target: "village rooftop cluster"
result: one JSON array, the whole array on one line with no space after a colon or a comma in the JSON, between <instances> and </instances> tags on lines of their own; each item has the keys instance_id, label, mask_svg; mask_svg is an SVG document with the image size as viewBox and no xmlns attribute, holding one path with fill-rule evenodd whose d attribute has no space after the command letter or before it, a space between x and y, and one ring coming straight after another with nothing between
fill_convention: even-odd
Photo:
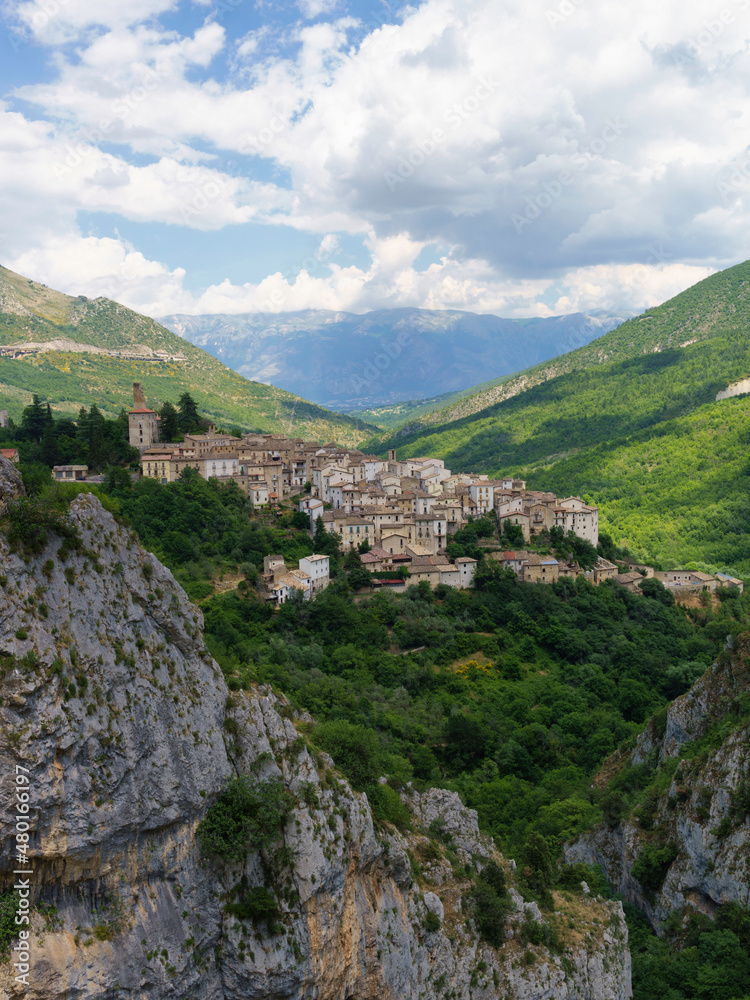
<instances>
[{"instance_id":1,"label":"village rooftop cluster","mask_svg":"<svg viewBox=\"0 0 750 1000\"><path fill-rule=\"evenodd\" d=\"M401 567L407 569L409 583L468 587L475 576L476 560L462 555L451 563L444 551L452 535L471 522L484 517L494 518L499 528L513 524L525 543L555 527L574 534L596 547L599 539L599 509L576 496L559 498L553 493L527 489L525 480L511 477L492 479L485 475L465 473L452 474L441 459L426 457L398 459L393 449L386 458L279 434L244 434L241 438L224 433L187 434L181 443L159 443L159 415L146 406L138 383L134 387L135 406L129 413L130 443L141 451L142 474L164 483L172 482L189 466L206 479L234 480L248 497L253 508L264 508L297 495L299 508L309 516L311 534L318 520L339 539L341 551L360 550L363 567L373 573L393 574L391 579L377 580L376 585L402 589L405 585L404 577L395 575ZM594 585L610 579L634 591L643 579L654 576L674 591L715 590L718 586L743 586L740 580L684 570L655 573L651 567L633 567L623 574L615 564L602 557L584 574ZM329 584L329 559L323 555L312 555L290 570L281 556L266 556L263 578L275 601L283 604L294 590L309 598ZM525 582L553 583L560 578L584 573L574 562L526 551L494 551L486 553Z\"/></svg>"}]
</instances>

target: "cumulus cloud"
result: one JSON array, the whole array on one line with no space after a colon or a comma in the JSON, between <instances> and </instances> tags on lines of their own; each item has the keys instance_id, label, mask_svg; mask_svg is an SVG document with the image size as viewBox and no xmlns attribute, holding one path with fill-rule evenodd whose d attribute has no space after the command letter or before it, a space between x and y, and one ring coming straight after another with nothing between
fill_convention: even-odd
<instances>
[{"instance_id":1,"label":"cumulus cloud","mask_svg":"<svg viewBox=\"0 0 750 1000\"><path fill-rule=\"evenodd\" d=\"M14 12L19 23L29 31L37 41L50 45L58 45L78 40L92 29L99 28L112 29L138 23L173 9L177 6L177 0L128 0L127 4L119 0L23 0L15 5Z\"/></svg>"},{"instance_id":2,"label":"cumulus cloud","mask_svg":"<svg viewBox=\"0 0 750 1000\"><path fill-rule=\"evenodd\" d=\"M12 222L8 256L52 268L51 248L82 239L75 216L82 209L207 230L253 222L296 227L321 239L316 264L243 285L219 280L195 298L183 292L181 275L119 246L134 269L129 298L168 313L165 302L187 302L198 311L324 307L361 310L391 304L472 309L518 315L652 304L744 255L750 169L740 140L750 125L747 0L727 0L728 15L716 19L698 2L634 0L630 5L573 5L547 1L431 0L367 29L330 0L299 0L306 22L289 23L283 45L262 27L234 40L213 16L189 35L160 26L158 16L174 6L167 0L138 0L126 6L88 0L49 0L48 22L33 21L39 5L23 0L15 6L19 20L45 45L76 39L76 50L59 50L53 79L19 88L17 95L44 114L38 121L6 109L0 163L8 172L7 206ZM369 266L344 266L336 262L341 234L357 234L367 242ZM416 260L424 247L449 247L440 261L421 268ZM107 283L85 254L79 265L81 279ZM265 180L255 179L258 163L266 165ZM13 143L25 149L19 169ZM165 283L162 296L154 293L159 274Z\"/></svg>"}]
</instances>

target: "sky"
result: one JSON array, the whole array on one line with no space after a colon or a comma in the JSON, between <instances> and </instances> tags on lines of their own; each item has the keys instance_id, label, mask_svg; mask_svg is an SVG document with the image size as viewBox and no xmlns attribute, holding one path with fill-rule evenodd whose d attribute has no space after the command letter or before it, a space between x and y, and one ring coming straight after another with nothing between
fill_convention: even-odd
<instances>
[{"instance_id":1,"label":"sky","mask_svg":"<svg viewBox=\"0 0 750 1000\"><path fill-rule=\"evenodd\" d=\"M356 312L395 307L450 308L515 317L543 316L597 309L638 309L658 304L714 271L744 260L750 223L750 0L428 0L410 5L363 0L0 0L0 263L69 294L105 295L147 314L271 312L321 308Z\"/></svg>"}]
</instances>

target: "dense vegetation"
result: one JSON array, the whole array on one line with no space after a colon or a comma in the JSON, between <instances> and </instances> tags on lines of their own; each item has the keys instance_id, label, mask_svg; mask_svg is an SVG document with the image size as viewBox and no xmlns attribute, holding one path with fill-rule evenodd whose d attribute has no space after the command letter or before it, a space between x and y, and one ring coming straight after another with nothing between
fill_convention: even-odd
<instances>
[{"instance_id":1,"label":"dense vegetation","mask_svg":"<svg viewBox=\"0 0 750 1000\"><path fill-rule=\"evenodd\" d=\"M207 638L232 687L268 680L320 721L312 738L331 753L356 787L367 787L387 773L395 789L408 780L445 783L458 789L507 852L518 852L532 829L542 834L557 854L560 843L602 817L600 804L590 790L590 776L608 754L638 731L649 714L686 689L713 659L726 635L747 628L745 599L728 594L716 614L707 607L687 614L656 581L647 596L635 595L610 583L595 588L581 579L548 586L521 585L514 576L489 567L480 571L476 593L412 586L401 599L389 592L354 601L343 576L312 603L289 602L276 614L250 591L213 597L205 606Z\"/></svg>"},{"instance_id":2,"label":"dense vegetation","mask_svg":"<svg viewBox=\"0 0 750 1000\"><path fill-rule=\"evenodd\" d=\"M100 470L109 465L126 465L139 463L139 451L129 445L127 416L123 411L117 419L106 419L95 403L88 411L84 406L80 409L75 421L65 416L55 415L48 404L35 394L30 404L23 409L19 427L11 421L9 427L0 429L0 446L6 448L18 448L22 470L27 474L33 470L37 480L49 478L52 466L66 464L86 465L92 471Z\"/></svg>"},{"instance_id":3,"label":"dense vegetation","mask_svg":"<svg viewBox=\"0 0 750 1000\"><path fill-rule=\"evenodd\" d=\"M623 774L615 786L597 792L591 777L612 750L632 739L652 712L663 718L666 702L686 690L718 653L726 636L747 630L749 600L727 591L715 612L706 600L700 608L686 612L657 581L650 581L643 597L608 583L595 588L580 578L550 586L521 584L511 575L487 567L481 571L475 593L412 586L402 598L389 593L353 600L343 576L311 604L288 603L276 615L250 592L216 596L205 605L207 638L233 689L257 681L270 682L318 720L307 738L330 755L356 788L367 790L376 816L404 827L410 822L396 792L406 782L457 789L504 852L518 860L524 895L545 906L554 883L577 887L584 877L596 891L608 891L595 872L575 865L553 871L563 843L603 819L615 824L635 810L642 825L667 778L651 759ZM691 922L690 931L659 940L632 906L627 913L633 934L635 1000L723 1000L744 995L750 966L746 942L749 916L737 907L723 907L720 921ZM503 884L488 875L474 878L475 916L482 936L500 943L508 905ZM658 884L672 846L665 843L640 860L644 885ZM388 785L378 785L379 775L388 775Z\"/></svg>"},{"instance_id":4,"label":"dense vegetation","mask_svg":"<svg viewBox=\"0 0 750 1000\"><path fill-rule=\"evenodd\" d=\"M513 397L462 418L453 411L377 444L377 448L398 447L400 457L427 454L441 456L452 469L521 474L536 488L586 495L603 506L601 523L620 542L668 567L687 564L750 574L750 551L746 541L750 524L750 483L745 455L750 425L748 397L714 402L716 394L728 384L750 376L750 264L745 263L714 276L580 349L539 369L544 380Z\"/></svg>"},{"instance_id":5,"label":"dense vegetation","mask_svg":"<svg viewBox=\"0 0 750 1000\"><path fill-rule=\"evenodd\" d=\"M175 483L162 485L155 480L144 478L132 485L129 477L111 472L105 478L103 489L116 500L120 511L136 530L144 545L171 569L190 597L200 599L213 592L215 579L226 573L239 574L245 582L253 583L262 572L264 556L274 553L282 554L290 565L314 551L313 544L305 528L309 523L307 516L270 514L250 519L251 507L247 497L235 482L221 483L217 479L205 480L194 470L187 468Z\"/></svg>"}]
</instances>

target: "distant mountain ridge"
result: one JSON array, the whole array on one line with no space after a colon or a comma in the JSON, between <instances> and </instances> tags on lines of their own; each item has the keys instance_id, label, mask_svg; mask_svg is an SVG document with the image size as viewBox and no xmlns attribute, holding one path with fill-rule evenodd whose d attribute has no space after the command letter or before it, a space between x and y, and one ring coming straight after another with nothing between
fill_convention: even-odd
<instances>
[{"instance_id":1,"label":"distant mountain ridge","mask_svg":"<svg viewBox=\"0 0 750 1000\"><path fill-rule=\"evenodd\" d=\"M182 393L189 390L203 413L220 424L251 430L279 431L308 438L354 445L377 428L339 414L333 413L281 389L245 379L208 354L151 319L109 299L68 296L0 266L0 405L16 420L34 393L46 398L55 409L75 414L80 406L94 403L111 416L132 404L132 381L141 381L150 405L158 407L165 399L175 402Z\"/></svg>"},{"instance_id":2,"label":"distant mountain ridge","mask_svg":"<svg viewBox=\"0 0 750 1000\"><path fill-rule=\"evenodd\" d=\"M202 315L173 314L159 321L192 344L198 345L247 378L275 384L335 410L353 410L459 392L488 378L505 376L586 344L617 326L634 313L624 312L577 313L559 317L519 320L452 310L405 309L382 309L361 315L323 310L311 310L278 314Z\"/></svg>"}]
</instances>

